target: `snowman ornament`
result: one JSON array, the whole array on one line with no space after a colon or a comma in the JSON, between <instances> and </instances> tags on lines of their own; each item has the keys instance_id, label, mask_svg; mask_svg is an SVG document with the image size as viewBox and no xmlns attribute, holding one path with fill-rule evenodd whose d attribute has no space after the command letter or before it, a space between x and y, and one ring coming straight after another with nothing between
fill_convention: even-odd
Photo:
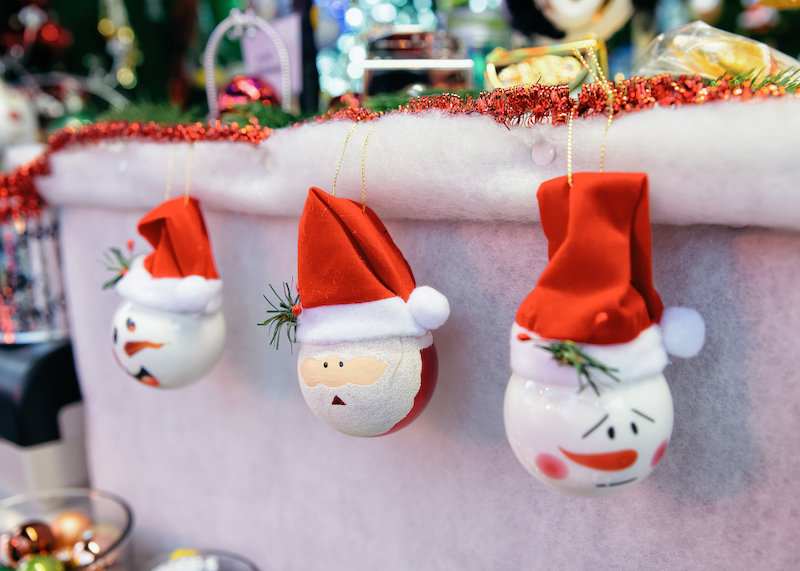
<instances>
[{"instance_id":1,"label":"snowman ornament","mask_svg":"<svg viewBox=\"0 0 800 571\"><path fill-rule=\"evenodd\" d=\"M549 263L534 289L519 308L511 333L511 377L505 394L504 417L507 436L517 458L530 473L545 484L567 494L585 497L609 496L629 488L648 476L666 453L673 427L673 402L663 371L668 363L667 353L684 358L697 355L705 341L704 319L694 309L674 307L665 310L652 282L651 251L647 175L632 173L578 173L571 189L565 177L545 182L537 192L542 225L549 242Z\"/></svg>"},{"instance_id":2,"label":"snowman ornament","mask_svg":"<svg viewBox=\"0 0 800 571\"><path fill-rule=\"evenodd\" d=\"M225 322L221 309L221 295L222 283L217 274L202 212L197 199L180 197L164 202L139 221L138 230L155 249L150 255L134 257L130 264L123 263L120 279L115 282L117 291L124 299L114 314L111 330L112 349L117 362L124 371L143 385L160 388L178 388L194 383L207 374L220 357L226 334Z\"/></svg>"},{"instance_id":3,"label":"snowman ornament","mask_svg":"<svg viewBox=\"0 0 800 571\"><path fill-rule=\"evenodd\" d=\"M301 343L298 361L298 377L302 394L314 414L331 427L345 434L366 437L389 434L406 426L419 416L433 394L438 373L438 360L431 331L442 325L449 316L449 305L445 296L429 286L417 287L411 269L380 220L371 209L353 201L333 196L311 187L300 222L298 246L298 283L299 303L296 307L296 340Z\"/></svg>"}]
</instances>

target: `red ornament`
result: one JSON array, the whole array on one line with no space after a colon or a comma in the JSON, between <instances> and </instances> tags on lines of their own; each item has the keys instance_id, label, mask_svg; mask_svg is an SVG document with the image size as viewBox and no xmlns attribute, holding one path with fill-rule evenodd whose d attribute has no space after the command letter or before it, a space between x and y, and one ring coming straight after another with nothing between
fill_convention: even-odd
<instances>
[{"instance_id":1,"label":"red ornament","mask_svg":"<svg viewBox=\"0 0 800 571\"><path fill-rule=\"evenodd\" d=\"M276 92L272 86L267 82L256 77L244 76L236 76L233 80L219 96L218 101L218 108L220 112L224 112L232 110L236 106L245 105L251 102L261 102L263 105L280 107L280 102Z\"/></svg>"},{"instance_id":2,"label":"red ornament","mask_svg":"<svg viewBox=\"0 0 800 571\"><path fill-rule=\"evenodd\" d=\"M297 304L292 307L292 312L295 317L296 317L300 316L302 312L302 307Z\"/></svg>"}]
</instances>

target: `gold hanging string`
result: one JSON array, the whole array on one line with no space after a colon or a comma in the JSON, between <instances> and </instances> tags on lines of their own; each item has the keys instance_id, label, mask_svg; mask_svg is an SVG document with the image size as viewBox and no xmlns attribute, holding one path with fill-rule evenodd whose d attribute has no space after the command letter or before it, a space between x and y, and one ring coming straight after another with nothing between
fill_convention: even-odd
<instances>
[{"instance_id":1,"label":"gold hanging string","mask_svg":"<svg viewBox=\"0 0 800 571\"><path fill-rule=\"evenodd\" d=\"M170 199L171 187L172 183L174 166L175 162L175 154L176 152L174 148L171 154L169 165L167 181L166 186L164 202Z\"/></svg>"},{"instance_id":2,"label":"gold hanging string","mask_svg":"<svg viewBox=\"0 0 800 571\"><path fill-rule=\"evenodd\" d=\"M587 62L585 58L581 55L577 48L573 49L573 54L582 64L592 76L595 82L600 84L606 92L607 98L606 103L609 109L609 114L602 142L599 172L603 172L606 147L608 133L614 116L614 109L613 104L615 96L615 91L611 89L599 63L597 56L592 47L587 47L587 54L592 60L597 70L597 74ZM572 177L572 165L571 161L572 151L572 133L574 113L574 107L571 107L568 123L567 164L568 176L568 183L571 188L573 186Z\"/></svg>"},{"instance_id":3,"label":"gold hanging string","mask_svg":"<svg viewBox=\"0 0 800 571\"><path fill-rule=\"evenodd\" d=\"M570 189L573 185L572 174L572 141L573 123L574 107L570 109L568 124L567 158L567 174L568 182Z\"/></svg>"},{"instance_id":4,"label":"gold hanging string","mask_svg":"<svg viewBox=\"0 0 800 571\"><path fill-rule=\"evenodd\" d=\"M188 158L187 163L187 170L185 184L185 189L184 206L188 205L190 194L191 177L193 158L196 146L196 142L193 142Z\"/></svg>"},{"instance_id":5,"label":"gold hanging string","mask_svg":"<svg viewBox=\"0 0 800 571\"><path fill-rule=\"evenodd\" d=\"M359 124L357 121L352 127L348 133L344 143L342 151L339 158L334 177L332 188L332 196L336 197L335 196L336 183L341 165L348 141L353 132ZM363 156L362 158L362 168L363 166Z\"/></svg>"},{"instance_id":6,"label":"gold hanging string","mask_svg":"<svg viewBox=\"0 0 800 571\"><path fill-rule=\"evenodd\" d=\"M362 152L361 162L362 202L362 213L364 213L366 209L366 202L365 179L365 155L369 138L374 128L374 123L368 133L365 140Z\"/></svg>"}]
</instances>

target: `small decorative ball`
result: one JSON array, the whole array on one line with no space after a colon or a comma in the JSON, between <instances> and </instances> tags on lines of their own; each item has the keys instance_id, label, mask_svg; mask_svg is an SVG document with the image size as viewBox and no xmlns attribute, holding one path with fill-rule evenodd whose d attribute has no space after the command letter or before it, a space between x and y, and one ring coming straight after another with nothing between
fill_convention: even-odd
<instances>
[{"instance_id":1,"label":"small decorative ball","mask_svg":"<svg viewBox=\"0 0 800 571\"><path fill-rule=\"evenodd\" d=\"M273 87L267 82L259 78L248 76L236 76L223 92L218 96L218 107L220 112L228 111L239 105L245 105L251 102L259 102L267 106L280 106L280 102L277 94Z\"/></svg>"},{"instance_id":2,"label":"small decorative ball","mask_svg":"<svg viewBox=\"0 0 800 571\"><path fill-rule=\"evenodd\" d=\"M21 560L18 567L18 571L65 571L65 566L61 561L50 555L29 555Z\"/></svg>"},{"instance_id":3,"label":"small decorative ball","mask_svg":"<svg viewBox=\"0 0 800 571\"><path fill-rule=\"evenodd\" d=\"M534 163L539 166L545 166L550 164L555 157L555 149L551 142L543 140L534 144L531 149L531 156Z\"/></svg>"},{"instance_id":4,"label":"small decorative ball","mask_svg":"<svg viewBox=\"0 0 800 571\"><path fill-rule=\"evenodd\" d=\"M689 358L696 356L702 348L705 342L706 329L704 320L699 312L693 308L679 307L668 307L663 312L660 324L663 331L663 342L668 353L676 357Z\"/></svg>"},{"instance_id":5,"label":"small decorative ball","mask_svg":"<svg viewBox=\"0 0 800 571\"><path fill-rule=\"evenodd\" d=\"M108 552L118 536L118 532L115 527L111 530L106 530L106 526L92 526L84 532L79 541L75 543L72 549L69 566L74 567L83 567L92 564L101 556Z\"/></svg>"},{"instance_id":6,"label":"small decorative ball","mask_svg":"<svg viewBox=\"0 0 800 571\"><path fill-rule=\"evenodd\" d=\"M345 108L358 108L362 106L362 98L357 94L348 92L340 96L331 98L328 107L330 110Z\"/></svg>"},{"instance_id":7,"label":"small decorative ball","mask_svg":"<svg viewBox=\"0 0 800 571\"><path fill-rule=\"evenodd\" d=\"M3 559L12 566L18 563L24 556L40 553L47 553L53 551L56 546L56 539L49 527L44 523L33 521L22 525L9 534L4 534L0 539L0 549L3 555Z\"/></svg>"},{"instance_id":8,"label":"small decorative ball","mask_svg":"<svg viewBox=\"0 0 800 571\"><path fill-rule=\"evenodd\" d=\"M295 317L299 317L302 312L302 308L301 306L297 304L292 307L292 312Z\"/></svg>"},{"instance_id":9,"label":"small decorative ball","mask_svg":"<svg viewBox=\"0 0 800 571\"><path fill-rule=\"evenodd\" d=\"M56 538L59 547L71 546L80 540L82 535L92 524L91 520L83 513L75 511L66 511L57 515L51 522L51 528Z\"/></svg>"}]
</instances>

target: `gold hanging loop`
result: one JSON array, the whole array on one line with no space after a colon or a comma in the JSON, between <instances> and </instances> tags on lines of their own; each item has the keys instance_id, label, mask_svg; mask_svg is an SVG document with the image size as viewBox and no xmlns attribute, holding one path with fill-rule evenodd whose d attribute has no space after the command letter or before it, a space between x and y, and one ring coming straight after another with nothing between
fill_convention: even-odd
<instances>
[{"instance_id":1,"label":"gold hanging loop","mask_svg":"<svg viewBox=\"0 0 800 571\"><path fill-rule=\"evenodd\" d=\"M365 179L365 157L367 146L368 141L371 134L374 128L374 123L368 133L365 139L365 142L362 150L361 165L362 199L362 214L366 209L366 202Z\"/></svg>"},{"instance_id":2,"label":"gold hanging loop","mask_svg":"<svg viewBox=\"0 0 800 571\"><path fill-rule=\"evenodd\" d=\"M357 121L352 127L348 133L344 143L342 151L339 158L335 172L332 188L332 196L336 197L335 196L336 183L341 165L348 141L353 132L359 124ZM363 157L362 159L362 165L363 163Z\"/></svg>"},{"instance_id":3,"label":"gold hanging loop","mask_svg":"<svg viewBox=\"0 0 800 571\"><path fill-rule=\"evenodd\" d=\"M609 109L609 114L602 142L599 170L602 173L604 169L604 162L608 133L614 117L614 108L615 90L611 89L599 63L597 56L593 49L589 46L587 49L587 53L597 69L597 74L592 68L578 50L577 48L573 48L573 54L581 63L593 77L594 81L602 86L607 95L606 104ZM569 114L568 127L567 160L568 182L569 186L573 187L572 176L572 135L574 112L574 107L572 107Z\"/></svg>"}]
</instances>

